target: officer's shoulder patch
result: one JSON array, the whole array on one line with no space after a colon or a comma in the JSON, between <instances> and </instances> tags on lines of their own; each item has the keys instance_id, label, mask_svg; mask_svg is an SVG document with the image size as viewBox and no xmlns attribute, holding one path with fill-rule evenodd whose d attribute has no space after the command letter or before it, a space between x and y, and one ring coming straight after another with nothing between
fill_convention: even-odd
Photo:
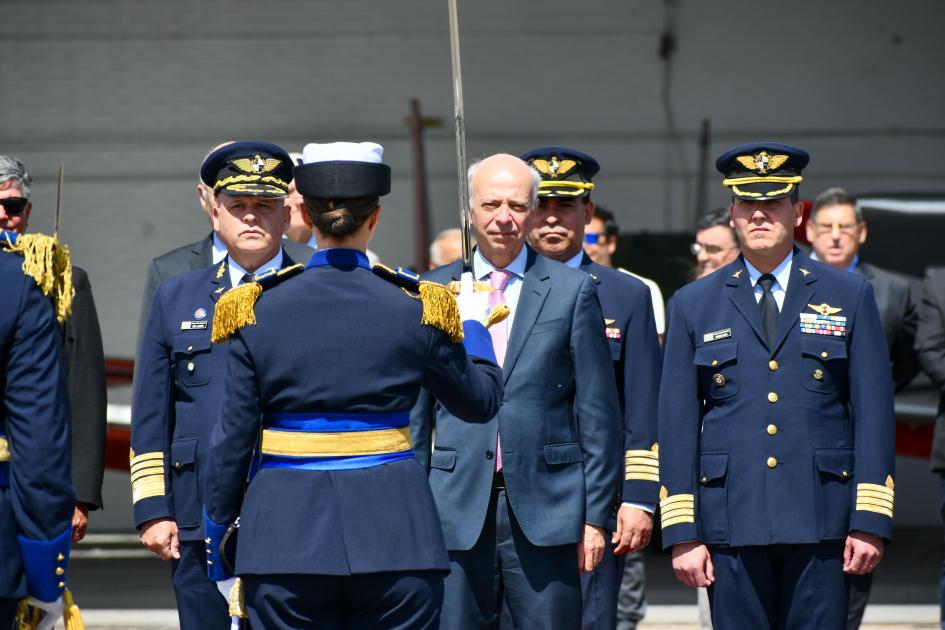
<instances>
[{"instance_id":1,"label":"officer's shoulder patch","mask_svg":"<svg viewBox=\"0 0 945 630\"><path fill-rule=\"evenodd\" d=\"M226 340L238 330L248 325L255 325L256 321L254 307L257 300L264 290L271 288L300 273L304 270L304 265L296 264L279 270L274 269L258 276L254 282L249 282L233 288L221 295L215 307L211 339L212 343L220 343Z\"/></svg>"},{"instance_id":2,"label":"officer's shoulder patch","mask_svg":"<svg viewBox=\"0 0 945 630\"><path fill-rule=\"evenodd\" d=\"M61 325L71 313L74 290L72 279L72 264L68 246L59 242L58 237L36 233L20 235L3 230L0 239L0 248L23 257L22 269L24 274L32 278L43 294L52 300L56 313L57 320Z\"/></svg>"},{"instance_id":3,"label":"officer's shoulder patch","mask_svg":"<svg viewBox=\"0 0 945 630\"><path fill-rule=\"evenodd\" d=\"M398 286L408 292L415 294L419 293L419 287L421 280L419 275L412 271L401 267L393 268L378 262L372 267L372 271L381 278Z\"/></svg>"}]
</instances>

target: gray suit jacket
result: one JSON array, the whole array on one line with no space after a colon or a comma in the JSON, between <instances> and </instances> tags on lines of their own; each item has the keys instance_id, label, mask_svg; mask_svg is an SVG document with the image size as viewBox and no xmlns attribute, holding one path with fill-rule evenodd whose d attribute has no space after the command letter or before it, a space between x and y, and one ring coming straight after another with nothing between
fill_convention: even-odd
<instances>
[{"instance_id":1,"label":"gray suit jacket","mask_svg":"<svg viewBox=\"0 0 945 630\"><path fill-rule=\"evenodd\" d=\"M212 247L213 233L198 241L175 249L153 259L149 267L141 304L135 356L140 350L141 342L156 287L171 277L193 270L205 268L212 264ZM306 245L283 238L283 248L292 259L303 264L307 263L314 250Z\"/></svg>"},{"instance_id":2,"label":"gray suit jacket","mask_svg":"<svg viewBox=\"0 0 945 630\"><path fill-rule=\"evenodd\" d=\"M918 309L918 324L916 334L915 347L921 367L939 389L940 395L937 417L936 416L930 464L931 471L945 474L945 268L929 268L924 281L922 300Z\"/></svg>"},{"instance_id":3,"label":"gray suit jacket","mask_svg":"<svg viewBox=\"0 0 945 630\"><path fill-rule=\"evenodd\" d=\"M480 536L491 495L497 434L501 428L504 478L512 510L525 536L535 545L548 546L576 543L582 536L585 523L612 529L622 475L622 426L611 355L593 279L589 275L528 251L524 279L504 362L505 394L498 414L485 423L465 422L450 414L424 391L410 417L417 457L427 470L443 527L448 550L470 550ZM461 276L461 262L430 271L425 279L446 283ZM436 446L431 448L434 428Z\"/></svg>"},{"instance_id":4,"label":"gray suit jacket","mask_svg":"<svg viewBox=\"0 0 945 630\"><path fill-rule=\"evenodd\" d=\"M896 391L900 390L910 383L920 369L914 348L917 322L917 311L912 299L908 280L895 274L867 263L859 263L854 271L867 279L873 287L887 343Z\"/></svg>"}]
</instances>

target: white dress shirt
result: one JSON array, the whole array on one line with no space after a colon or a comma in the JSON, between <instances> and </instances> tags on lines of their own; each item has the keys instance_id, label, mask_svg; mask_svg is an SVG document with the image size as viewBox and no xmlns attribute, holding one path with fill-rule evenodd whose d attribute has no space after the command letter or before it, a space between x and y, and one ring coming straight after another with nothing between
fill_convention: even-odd
<instances>
[{"instance_id":1,"label":"white dress shirt","mask_svg":"<svg viewBox=\"0 0 945 630\"><path fill-rule=\"evenodd\" d=\"M771 291L777 304L779 312L781 311L790 276L791 267L793 258L793 249L771 273L775 277L776 281L772 284ZM746 259L744 260L754 291L756 302L760 302L761 297L763 294L763 287L757 283L762 273Z\"/></svg>"},{"instance_id":2,"label":"white dress shirt","mask_svg":"<svg viewBox=\"0 0 945 630\"><path fill-rule=\"evenodd\" d=\"M505 301L510 311L508 319L508 331L511 335L517 308L517 304L521 291L527 258L527 249L524 245L517 257L507 266L503 268L513 274L504 288ZM489 284L491 271L498 269L482 255L480 249L476 248L473 258L473 272L476 279Z\"/></svg>"},{"instance_id":3,"label":"white dress shirt","mask_svg":"<svg viewBox=\"0 0 945 630\"><path fill-rule=\"evenodd\" d=\"M247 272L231 256L228 261L228 271L231 287L238 286L243 277ZM273 269L281 269L283 262L283 252L281 246L276 255L271 259L259 267L254 273L254 275L261 275Z\"/></svg>"},{"instance_id":4,"label":"white dress shirt","mask_svg":"<svg viewBox=\"0 0 945 630\"><path fill-rule=\"evenodd\" d=\"M212 264L215 265L221 262L228 254L227 249L215 231L212 236Z\"/></svg>"}]
</instances>

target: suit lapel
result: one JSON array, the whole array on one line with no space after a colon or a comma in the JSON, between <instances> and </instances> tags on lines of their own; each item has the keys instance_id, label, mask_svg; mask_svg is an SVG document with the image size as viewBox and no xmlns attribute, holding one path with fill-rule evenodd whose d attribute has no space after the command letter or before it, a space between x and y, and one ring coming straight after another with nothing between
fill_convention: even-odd
<instances>
[{"instance_id":1,"label":"suit lapel","mask_svg":"<svg viewBox=\"0 0 945 630\"><path fill-rule=\"evenodd\" d=\"M193 270L206 268L212 265L212 252L213 234L211 233L208 237L195 244L191 251L195 256L191 258L190 265Z\"/></svg>"},{"instance_id":2,"label":"suit lapel","mask_svg":"<svg viewBox=\"0 0 945 630\"><path fill-rule=\"evenodd\" d=\"M549 276L545 268L544 259L537 255L533 250L529 249L523 285L519 296L503 368L506 382L512 370L524 347L526 341L536 321L550 289Z\"/></svg>"},{"instance_id":3,"label":"suit lapel","mask_svg":"<svg viewBox=\"0 0 945 630\"><path fill-rule=\"evenodd\" d=\"M799 320L799 315L810 301L814 293L809 285L816 281L816 276L812 273L809 258L795 248L787 289L778 320L776 340L771 350L774 355L789 333Z\"/></svg>"},{"instance_id":4,"label":"suit lapel","mask_svg":"<svg viewBox=\"0 0 945 630\"><path fill-rule=\"evenodd\" d=\"M724 268L721 273L727 273L726 284L726 289L729 293L729 297L736 309L749 324L760 341L766 344L766 335L761 321L759 308L753 290L748 272L740 256L735 262Z\"/></svg>"}]
</instances>

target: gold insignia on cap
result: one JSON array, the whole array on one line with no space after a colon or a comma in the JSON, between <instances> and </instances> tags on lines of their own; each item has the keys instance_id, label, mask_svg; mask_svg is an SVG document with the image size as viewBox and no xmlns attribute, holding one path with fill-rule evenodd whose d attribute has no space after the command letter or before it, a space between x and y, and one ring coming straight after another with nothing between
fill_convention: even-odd
<instances>
[{"instance_id":1,"label":"gold insignia on cap","mask_svg":"<svg viewBox=\"0 0 945 630\"><path fill-rule=\"evenodd\" d=\"M282 163L278 158L263 158L258 154L250 158L241 158L235 159L230 162L235 168L241 172L249 174L269 173L274 170Z\"/></svg>"},{"instance_id":2,"label":"gold insignia on cap","mask_svg":"<svg viewBox=\"0 0 945 630\"><path fill-rule=\"evenodd\" d=\"M735 159L747 169L760 174L764 174L777 169L789 159L788 155L781 154L769 155L766 151L762 151L755 155L747 155L739 156Z\"/></svg>"},{"instance_id":3,"label":"gold insignia on cap","mask_svg":"<svg viewBox=\"0 0 945 630\"><path fill-rule=\"evenodd\" d=\"M533 166L543 175L549 176L553 178L562 177L570 173L578 164L578 162L570 159L560 160L556 156L552 156L550 160L540 159L536 159L532 161Z\"/></svg>"},{"instance_id":4,"label":"gold insignia on cap","mask_svg":"<svg viewBox=\"0 0 945 630\"><path fill-rule=\"evenodd\" d=\"M821 305L807 304L811 309L820 314L825 316L835 314L841 311L843 309L840 307L833 307L825 303L819 304Z\"/></svg>"}]
</instances>

